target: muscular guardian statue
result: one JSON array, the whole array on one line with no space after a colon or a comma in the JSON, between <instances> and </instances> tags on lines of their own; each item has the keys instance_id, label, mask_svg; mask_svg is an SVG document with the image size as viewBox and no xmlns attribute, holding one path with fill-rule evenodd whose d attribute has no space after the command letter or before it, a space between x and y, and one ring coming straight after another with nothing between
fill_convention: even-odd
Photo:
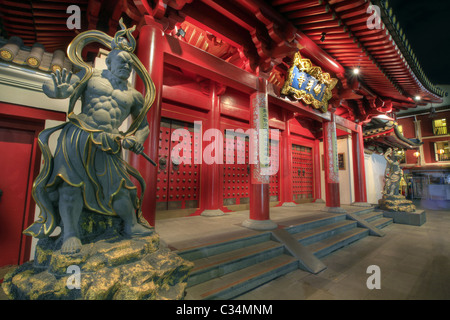
<instances>
[{"instance_id":1,"label":"muscular guardian statue","mask_svg":"<svg viewBox=\"0 0 450 320\"><path fill-rule=\"evenodd\" d=\"M43 150L45 162L43 170L35 181L34 197L41 210L41 218L28 228L24 233L40 238L49 236L56 225L62 222L62 231L63 241L61 249L62 253L70 254L78 252L81 248L80 236L78 223L83 209L98 214L117 216L123 220L123 234L127 237L152 234L153 230L143 217L140 208L141 203L137 190L129 176L134 176L142 184L140 174L122 159L122 148L128 149L137 154L143 153L143 144L149 134L148 121L142 115L144 97L127 83L133 67L132 54L124 38L112 43L112 50L106 58L107 70L93 69L87 80L83 74L74 75L64 69L52 75L52 79L43 84L43 91L50 98L63 99L71 97L76 90L78 96L71 100L81 99L81 112L76 115L69 115L69 121L57 127L45 130L41 135L42 145L47 147L50 134L61 129L54 156ZM140 117L139 123L131 135L119 132L119 128L129 115L135 120Z\"/></svg>"},{"instance_id":2,"label":"muscular guardian statue","mask_svg":"<svg viewBox=\"0 0 450 320\"><path fill-rule=\"evenodd\" d=\"M387 166L385 172L385 185L383 193L386 195L399 195L399 189L401 180L403 176L403 172L400 166L400 157L395 150L393 151L391 147L385 152L384 156L387 162Z\"/></svg>"}]
</instances>

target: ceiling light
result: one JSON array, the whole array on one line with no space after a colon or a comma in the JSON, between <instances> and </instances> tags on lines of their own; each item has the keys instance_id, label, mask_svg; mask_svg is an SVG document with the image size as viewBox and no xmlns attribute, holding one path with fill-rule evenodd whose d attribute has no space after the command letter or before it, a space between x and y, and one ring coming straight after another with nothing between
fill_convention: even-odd
<instances>
[{"instance_id":1,"label":"ceiling light","mask_svg":"<svg viewBox=\"0 0 450 320\"><path fill-rule=\"evenodd\" d=\"M421 97L419 96L415 96L415 100L417 101L421 100Z\"/></svg>"},{"instance_id":2,"label":"ceiling light","mask_svg":"<svg viewBox=\"0 0 450 320\"><path fill-rule=\"evenodd\" d=\"M353 74L358 75L360 71L360 69L358 68L354 68L353 70Z\"/></svg>"},{"instance_id":3,"label":"ceiling light","mask_svg":"<svg viewBox=\"0 0 450 320\"><path fill-rule=\"evenodd\" d=\"M393 118L388 116L384 114L382 115L376 115L374 118L385 120L394 121L394 119Z\"/></svg>"}]
</instances>

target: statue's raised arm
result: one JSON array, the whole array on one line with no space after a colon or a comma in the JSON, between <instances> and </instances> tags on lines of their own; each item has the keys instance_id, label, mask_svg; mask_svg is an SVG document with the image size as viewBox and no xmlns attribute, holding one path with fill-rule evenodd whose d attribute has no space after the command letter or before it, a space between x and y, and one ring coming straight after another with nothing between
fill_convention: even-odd
<instances>
[{"instance_id":1,"label":"statue's raised arm","mask_svg":"<svg viewBox=\"0 0 450 320\"><path fill-rule=\"evenodd\" d=\"M73 75L71 71L68 71L64 68L61 73L59 69L55 71L57 72L51 74L52 79L45 82L42 87L44 92L49 98L60 99L66 99L72 95L76 87L80 81L79 76Z\"/></svg>"},{"instance_id":2,"label":"statue's raised arm","mask_svg":"<svg viewBox=\"0 0 450 320\"><path fill-rule=\"evenodd\" d=\"M392 163L392 160L390 158L393 152L392 148L388 148L386 152L384 153L384 157L388 163Z\"/></svg>"}]
</instances>

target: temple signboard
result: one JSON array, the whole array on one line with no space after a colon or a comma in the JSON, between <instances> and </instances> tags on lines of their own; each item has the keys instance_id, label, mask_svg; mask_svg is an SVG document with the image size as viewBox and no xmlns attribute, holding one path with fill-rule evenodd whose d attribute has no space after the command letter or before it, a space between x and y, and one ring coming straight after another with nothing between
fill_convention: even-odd
<instances>
[{"instance_id":1,"label":"temple signboard","mask_svg":"<svg viewBox=\"0 0 450 320\"><path fill-rule=\"evenodd\" d=\"M297 100L301 100L305 103L323 112L327 112L328 108L328 102L332 96L332 91L338 81L337 79L331 77L328 73L323 73L321 67L313 66L310 60L302 58L299 52L296 52L292 65L289 69L287 74L287 78L281 92L284 95L290 95Z\"/></svg>"}]
</instances>

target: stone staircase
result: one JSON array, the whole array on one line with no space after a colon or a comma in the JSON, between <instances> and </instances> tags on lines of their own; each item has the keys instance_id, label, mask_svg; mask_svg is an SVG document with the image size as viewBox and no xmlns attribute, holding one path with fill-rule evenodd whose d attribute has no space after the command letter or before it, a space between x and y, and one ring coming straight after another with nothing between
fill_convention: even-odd
<instances>
[{"instance_id":1,"label":"stone staircase","mask_svg":"<svg viewBox=\"0 0 450 320\"><path fill-rule=\"evenodd\" d=\"M268 231L256 235L184 250L177 252L181 257L194 262L194 267L189 278L186 299L190 300L217 299L231 299L278 277L300 268L304 270L301 257L295 256L280 239L275 232ZM283 228L295 241L302 250L308 251L318 259L369 235L369 230L358 226L358 222L354 220L348 220L346 214L334 214L322 212L305 216L298 224ZM365 220L380 229L392 223L392 219L383 218L382 212L377 212L372 208L357 211L358 217Z\"/></svg>"},{"instance_id":2,"label":"stone staircase","mask_svg":"<svg viewBox=\"0 0 450 320\"><path fill-rule=\"evenodd\" d=\"M371 223L371 224L379 229L381 229L387 226L392 223L393 223L393 219L391 218L387 218L383 216L383 210L381 210L373 208L368 209L356 212L357 215L366 221Z\"/></svg>"}]
</instances>

